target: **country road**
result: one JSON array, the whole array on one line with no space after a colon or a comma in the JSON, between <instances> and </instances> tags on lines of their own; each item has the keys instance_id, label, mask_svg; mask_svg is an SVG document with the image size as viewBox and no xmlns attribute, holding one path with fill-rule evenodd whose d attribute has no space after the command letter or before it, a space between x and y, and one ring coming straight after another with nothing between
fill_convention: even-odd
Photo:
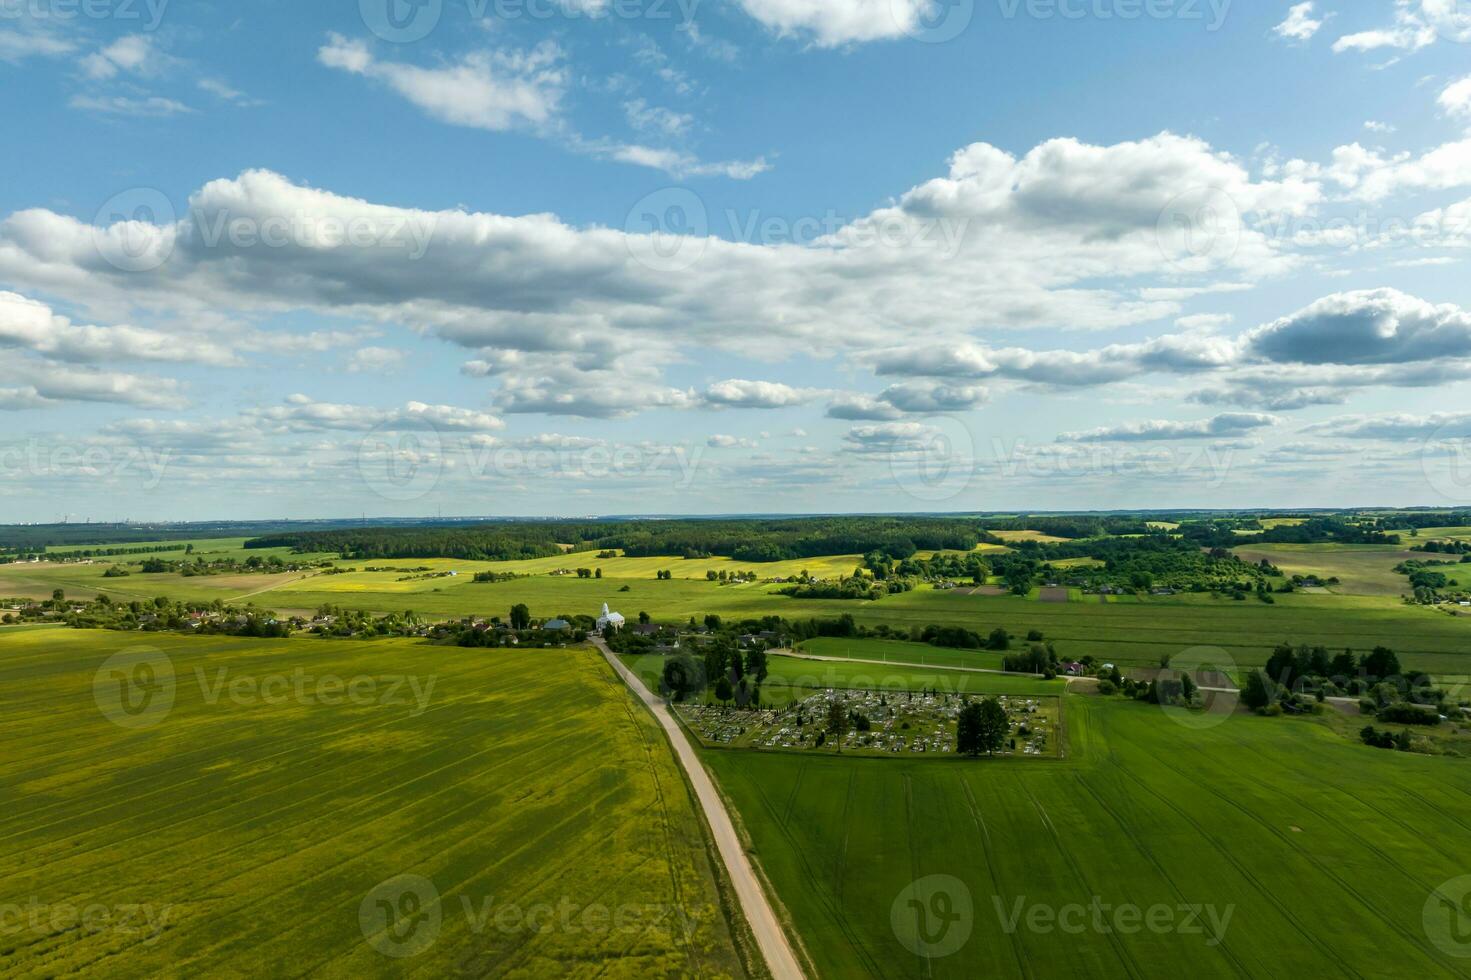
<instances>
[{"instance_id":1,"label":"country road","mask_svg":"<svg viewBox=\"0 0 1471 980\"><path fill-rule=\"evenodd\" d=\"M622 664L599 637L588 637L630 689L648 707L663 728L689 780L714 836L716 844L743 911L774 980L800 980L804 975L796 956L742 846L723 801L685 732L663 700L650 691L635 674Z\"/></svg>"}]
</instances>

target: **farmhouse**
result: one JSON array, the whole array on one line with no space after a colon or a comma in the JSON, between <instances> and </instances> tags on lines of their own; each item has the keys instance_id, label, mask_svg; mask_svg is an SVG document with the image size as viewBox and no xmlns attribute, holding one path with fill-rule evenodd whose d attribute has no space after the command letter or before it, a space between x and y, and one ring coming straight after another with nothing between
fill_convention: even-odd
<instances>
[{"instance_id":1,"label":"farmhouse","mask_svg":"<svg viewBox=\"0 0 1471 980\"><path fill-rule=\"evenodd\" d=\"M541 628L546 631L550 631L559 632L571 629L571 625L566 619L557 618L546 621Z\"/></svg>"},{"instance_id":2,"label":"farmhouse","mask_svg":"<svg viewBox=\"0 0 1471 980\"><path fill-rule=\"evenodd\" d=\"M610 611L608 604L604 603L602 609L602 613L597 620L597 627L600 631L617 630L622 628L625 621L623 616L619 612Z\"/></svg>"}]
</instances>

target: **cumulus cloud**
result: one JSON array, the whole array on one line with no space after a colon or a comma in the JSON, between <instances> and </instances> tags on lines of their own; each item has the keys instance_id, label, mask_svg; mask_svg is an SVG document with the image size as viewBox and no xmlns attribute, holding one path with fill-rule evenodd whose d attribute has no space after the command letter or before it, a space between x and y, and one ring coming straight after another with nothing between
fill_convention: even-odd
<instances>
[{"instance_id":1,"label":"cumulus cloud","mask_svg":"<svg viewBox=\"0 0 1471 980\"><path fill-rule=\"evenodd\" d=\"M283 405L253 411L249 416L262 424L284 432L342 431L365 432L375 429L387 431L413 431L440 430L467 433L493 432L504 428L504 422L493 415L470 409L410 401L400 408L385 409L361 405L341 404L317 401L302 393L288 397Z\"/></svg>"},{"instance_id":2,"label":"cumulus cloud","mask_svg":"<svg viewBox=\"0 0 1471 980\"><path fill-rule=\"evenodd\" d=\"M899 38L920 29L923 17L931 12L930 0L740 0L741 7L753 18L780 35L804 38L821 47L832 47L855 43Z\"/></svg>"},{"instance_id":3,"label":"cumulus cloud","mask_svg":"<svg viewBox=\"0 0 1471 980\"><path fill-rule=\"evenodd\" d=\"M1324 19L1312 17L1315 5L1312 1L1292 5L1285 19L1274 28L1274 33L1283 38L1296 41L1308 41L1320 30L1324 23Z\"/></svg>"},{"instance_id":4,"label":"cumulus cloud","mask_svg":"<svg viewBox=\"0 0 1471 980\"><path fill-rule=\"evenodd\" d=\"M1340 293L1322 299L1299 311L1250 332L1245 338L1249 351L1267 360L1307 364L1371 365L1471 357L1471 314L1452 304L1435 305L1391 288Z\"/></svg>"},{"instance_id":5,"label":"cumulus cloud","mask_svg":"<svg viewBox=\"0 0 1471 980\"><path fill-rule=\"evenodd\" d=\"M838 393L828 405L826 411L827 417L850 421L892 421L902 418L903 412L891 404L879 400L872 396L859 393Z\"/></svg>"},{"instance_id":6,"label":"cumulus cloud","mask_svg":"<svg viewBox=\"0 0 1471 980\"><path fill-rule=\"evenodd\" d=\"M1089 431L1064 433L1057 437L1058 442L1073 443L1100 442L1139 442L1233 437L1278 424L1279 419L1269 414L1251 413L1224 413L1208 419L1192 421L1151 420L1097 428Z\"/></svg>"},{"instance_id":7,"label":"cumulus cloud","mask_svg":"<svg viewBox=\"0 0 1471 980\"><path fill-rule=\"evenodd\" d=\"M20 387L8 388L11 398L31 403L25 407L41 407L67 402L109 403L149 408L180 409L187 405L181 384L177 380L81 367L40 363L8 365L4 372L4 379L21 381Z\"/></svg>"},{"instance_id":8,"label":"cumulus cloud","mask_svg":"<svg viewBox=\"0 0 1471 980\"><path fill-rule=\"evenodd\" d=\"M732 379L711 385L701 395L701 402L708 407L719 408L777 409L806 404L821 394L809 389L800 389L781 383Z\"/></svg>"},{"instance_id":9,"label":"cumulus cloud","mask_svg":"<svg viewBox=\"0 0 1471 980\"><path fill-rule=\"evenodd\" d=\"M1464 118L1471 119L1471 76L1467 76L1447 86L1438 97L1438 104L1447 114Z\"/></svg>"},{"instance_id":10,"label":"cumulus cloud","mask_svg":"<svg viewBox=\"0 0 1471 980\"><path fill-rule=\"evenodd\" d=\"M726 434L714 434L707 441L707 445L712 448L757 448L758 443L748 438L734 436Z\"/></svg>"},{"instance_id":11,"label":"cumulus cloud","mask_svg":"<svg viewBox=\"0 0 1471 980\"><path fill-rule=\"evenodd\" d=\"M122 325L109 327L78 325L54 313L49 306L12 292L0 291L0 346L26 350L54 360L85 363L97 363L120 360L171 362L190 362L226 366L240 364L240 359L228 346L205 338L193 337L184 342L179 336L155 330Z\"/></svg>"}]
</instances>

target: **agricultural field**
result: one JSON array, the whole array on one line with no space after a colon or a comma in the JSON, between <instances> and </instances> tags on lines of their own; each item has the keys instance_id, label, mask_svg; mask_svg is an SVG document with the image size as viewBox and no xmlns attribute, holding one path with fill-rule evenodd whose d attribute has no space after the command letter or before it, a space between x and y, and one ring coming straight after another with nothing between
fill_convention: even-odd
<instances>
[{"instance_id":1,"label":"agricultural field","mask_svg":"<svg viewBox=\"0 0 1471 980\"><path fill-rule=\"evenodd\" d=\"M410 609L428 617L504 615L514 603L526 603L537 616L595 614L605 601L628 616L647 611L655 621L673 623L713 613L732 619L777 615L792 619L850 614L862 625L907 629L935 624L964 626L983 635L999 625L1018 637L1040 629L1065 659L1091 654L1125 668L1157 666L1160 660L1199 646L1221 648L1237 665L1261 665L1279 642L1304 643L1364 651L1383 644L1398 651L1410 667L1442 676L1471 674L1471 617L1399 602L1404 577L1391 572L1402 551L1391 546L1273 545L1237 549L1244 556L1258 552L1291 573L1339 575L1346 588L1379 594L1294 594L1277 596L1274 604L1188 594L1165 597L1072 596L1070 602L1043 602L1006 595L977 595L970 589L939 591L926 587L872 601L793 599L762 583L723 585L679 573L682 559L606 559L604 579L539 575L498 583L474 583L475 570L507 570L523 563L414 559L338 564L399 568L397 572L236 576L135 575L104 580L105 564L0 564L0 596L49 597L55 587L78 599L103 591L121 602L163 594L182 599L252 603L284 613L307 612L327 603L380 613ZM399 582L409 569L423 566L460 572L457 576ZM676 578L662 582L633 562L671 568ZM852 555L831 559L849 569Z\"/></svg>"},{"instance_id":2,"label":"agricultural field","mask_svg":"<svg viewBox=\"0 0 1471 980\"><path fill-rule=\"evenodd\" d=\"M1244 561L1255 562L1265 559L1288 575L1315 576L1322 580L1337 577L1340 584L1328 586L1328 591L1338 594L1368 596L1397 596L1411 591L1406 577L1394 571L1395 566L1406 560L1442 557L1409 551L1406 546L1385 545L1287 544L1265 544L1234 548L1234 552Z\"/></svg>"},{"instance_id":3,"label":"agricultural field","mask_svg":"<svg viewBox=\"0 0 1471 980\"><path fill-rule=\"evenodd\" d=\"M250 640L39 629L0 630L0 703L6 719L6 750L0 770L0 908L21 910L0 936L0 972L8 977L53 976L91 970L113 976L292 973L348 977L397 974L400 963L430 976L455 974L744 977L742 927L729 921L700 819L663 735L593 651L472 651L405 641Z\"/></svg>"},{"instance_id":4,"label":"agricultural field","mask_svg":"<svg viewBox=\"0 0 1471 980\"><path fill-rule=\"evenodd\" d=\"M1322 720L1266 719L1239 713L1205 730L1176 723L1157 706L1068 694L1068 757L1064 760L850 759L802 754L709 750L704 758L736 805L753 848L820 976L956 977L1097 977L1466 976L1466 961L1450 957L1426 926L1438 887L1470 871L1455 842L1467 841L1471 770L1460 760L1382 752L1344 739Z\"/></svg>"}]
</instances>

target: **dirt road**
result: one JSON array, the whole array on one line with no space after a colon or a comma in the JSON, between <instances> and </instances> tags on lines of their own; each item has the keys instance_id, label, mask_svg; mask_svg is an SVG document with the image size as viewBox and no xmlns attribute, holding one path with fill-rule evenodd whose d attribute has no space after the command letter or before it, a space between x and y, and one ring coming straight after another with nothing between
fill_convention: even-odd
<instances>
[{"instance_id":1,"label":"dirt road","mask_svg":"<svg viewBox=\"0 0 1471 980\"><path fill-rule=\"evenodd\" d=\"M663 700L648 690L639 678L619 661L599 638L592 636L591 640L630 689L649 708L665 731L703 810L743 911L774 980L800 980L804 975L780 922L762 889L721 798L685 732Z\"/></svg>"}]
</instances>

